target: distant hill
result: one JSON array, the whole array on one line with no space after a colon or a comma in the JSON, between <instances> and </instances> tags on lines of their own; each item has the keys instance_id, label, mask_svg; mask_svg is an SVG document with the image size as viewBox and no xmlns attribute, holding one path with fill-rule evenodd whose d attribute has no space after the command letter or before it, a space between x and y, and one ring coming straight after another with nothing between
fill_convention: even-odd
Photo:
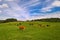
<instances>
[{"instance_id":1,"label":"distant hill","mask_svg":"<svg viewBox=\"0 0 60 40\"><path fill-rule=\"evenodd\" d=\"M43 19L39 19L31 20L32 21L38 21L49 22L60 22L60 18L47 18Z\"/></svg>"}]
</instances>

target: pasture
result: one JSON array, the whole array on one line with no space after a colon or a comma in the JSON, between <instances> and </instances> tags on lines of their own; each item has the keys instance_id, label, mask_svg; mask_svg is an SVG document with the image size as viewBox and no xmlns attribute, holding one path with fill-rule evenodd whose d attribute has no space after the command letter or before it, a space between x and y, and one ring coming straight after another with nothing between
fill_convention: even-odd
<instances>
[{"instance_id":1,"label":"pasture","mask_svg":"<svg viewBox=\"0 0 60 40\"><path fill-rule=\"evenodd\" d=\"M34 22L16 22L2 23L0 25L0 40L60 40L60 22L41 22L38 21ZM23 31L19 29L19 26L22 26L20 25L25 26L25 30L23 30ZM32 24L32 25L31 26L31 24Z\"/></svg>"}]
</instances>

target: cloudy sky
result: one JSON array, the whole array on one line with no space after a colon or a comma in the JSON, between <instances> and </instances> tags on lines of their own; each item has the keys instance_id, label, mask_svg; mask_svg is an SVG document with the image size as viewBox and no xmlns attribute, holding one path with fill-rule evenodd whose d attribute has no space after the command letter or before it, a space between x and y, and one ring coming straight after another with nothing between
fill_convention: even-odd
<instances>
[{"instance_id":1,"label":"cloudy sky","mask_svg":"<svg viewBox=\"0 0 60 40\"><path fill-rule=\"evenodd\" d=\"M35 19L48 18L60 18L60 0L0 0L0 20L10 18L15 18L19 20L28 20Z\"/></svg>"}]
</instances>

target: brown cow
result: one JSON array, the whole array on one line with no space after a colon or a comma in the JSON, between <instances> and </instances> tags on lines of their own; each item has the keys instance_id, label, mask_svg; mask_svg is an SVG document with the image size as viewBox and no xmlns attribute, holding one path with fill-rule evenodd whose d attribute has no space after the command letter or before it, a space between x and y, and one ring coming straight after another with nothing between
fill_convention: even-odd
<instances>
[{"instance_id":1,"label":"brown cow","mask_svg":"<svg viewBox=\"0 0 60 40\"><path fill-rule=\"evenodd\" d=\"M20 31L21 30L24 30L25 28L25 26L19 26Z\"/></svg>"}]
</instances>

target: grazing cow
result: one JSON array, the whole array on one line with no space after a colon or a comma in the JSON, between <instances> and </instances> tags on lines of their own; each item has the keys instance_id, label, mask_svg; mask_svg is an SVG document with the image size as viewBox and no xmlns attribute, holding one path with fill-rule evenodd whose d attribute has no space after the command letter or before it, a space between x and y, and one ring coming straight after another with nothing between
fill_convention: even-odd
<instances>
[{"instance_id":1,"label":"grazing cow","mask_svg":"<svg viewBox=\"0 0 60 40\"><path fill-rule=\"evenodd\" d=\"M47 27L51 25L46 25Z\"/></svg>"},{"instance_id":2,"label":"grazing cow","mask_svg":"<svg viewBox=\"0 0 60 40\"><path fill-rule=\"evenodd\" d=\"M20 31L21 30L24 30L25 28L25 26L19 26Z\"/></svg>"},{"instance_id":3,"label":"grazing cow","mask_svg":"<svg viewBox=\"0 0 60 40\"><path fill-rule=\"evenodd\" d=\"M41 27L45 27L45 25L41 24L37 24Z\"/></svg>"},{"instance_id":4,"label":"grazing cow","mask_svg":"<svg viewBox=\"0 0 60 40\"><path fill-rule=\"evenodd\" d=\"M37 24L41 27L43 25L41 24Z\"/></svg>"}]
</instances>

